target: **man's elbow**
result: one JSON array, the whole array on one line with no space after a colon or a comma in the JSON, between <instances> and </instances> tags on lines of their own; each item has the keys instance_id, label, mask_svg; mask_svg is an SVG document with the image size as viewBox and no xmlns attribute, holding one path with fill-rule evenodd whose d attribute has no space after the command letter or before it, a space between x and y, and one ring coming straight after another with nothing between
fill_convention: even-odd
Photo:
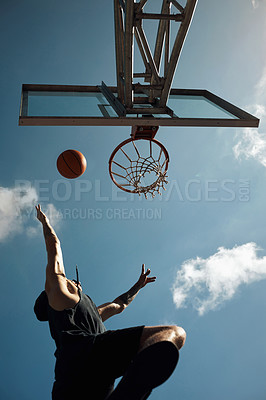
<instances>
[{"instance_id":1,"label":"man's elbow","mask_svg":"<svg viewBox=\"0 0 266 400\"><path fill-rule=\"evenodd\" d=\"M116 314L119 314L123 312L127 306L123 303L121 302L116 302L115 304Z\"/></svg>"}]
</instances>

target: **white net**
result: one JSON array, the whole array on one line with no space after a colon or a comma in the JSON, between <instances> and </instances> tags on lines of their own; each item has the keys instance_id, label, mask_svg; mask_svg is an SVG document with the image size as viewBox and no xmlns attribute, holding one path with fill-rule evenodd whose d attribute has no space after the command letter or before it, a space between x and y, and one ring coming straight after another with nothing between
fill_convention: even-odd
<instances>
[{"instance_id":1,"label":"white net","mask_svg":"<svg viewBox=\"0 0 266 400\"><path fill-rule=\"evenodd\" d=\"M115 150L110 159L110 172L112 179L117 186L126 191L131 193L144 194L145 198L149 193L153 198L156 193L161 194L161 189L165 191L165 185L168 183L166 179L167 177L166 173L167 171L169 158L166 150L160 142L154 140L142 139L130 139L127 141L123 142L123 144Z\"/></svg>"}]
</instances>

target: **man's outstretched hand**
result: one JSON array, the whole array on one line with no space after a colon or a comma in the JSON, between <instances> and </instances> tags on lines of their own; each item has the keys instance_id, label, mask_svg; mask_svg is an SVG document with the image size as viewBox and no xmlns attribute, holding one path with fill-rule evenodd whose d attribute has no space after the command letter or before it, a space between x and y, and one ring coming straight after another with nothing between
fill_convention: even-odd
<instances>
[{"instance_id":1,"label":"man's outstretched hand","mask_svg":"<svg viewBox=\"0 0 266 400\"><path fill-rule=\"evenodd\" d=\"M39 206L35 206L37 213L37 219L42 223L47 222L47 218L45 214L42 212L40 204L37 205Z\"/></svg>"},{"instance_id":2,"label":"man's outstretched hand","mask_svg":"<svg viewBox=\"0 0 266 400\"><path fill-rule=\"evenodd\" d=\"M148 283L155 282L156 278L157 277L148 277L149 273L150 275L151 270L149 268L145 273L145 266L146 265L142 264L142 269L141 274L138 281L137 282L137 286L138 284L140 288L142 288L148 284Z\"/></svg>"},{"instance_id":3,"label":"man's outstretched hand","mask_svg":"<svg viewBox=\"0 0 266 400\"><path fill-rule=\"evenodd\" d=\"M146 265L142 264L142 269L141 274L138 280L133 287L126 292L121 295L113 301L114 304L118 304L120 307L118 312L122 312L132 301L136 296L140 290L142 288L147 285L147 284L155 281L157 277L148 277L148 276L151 272L149 268L145 273L145 266Z\"/></svg>"}]
</instances>

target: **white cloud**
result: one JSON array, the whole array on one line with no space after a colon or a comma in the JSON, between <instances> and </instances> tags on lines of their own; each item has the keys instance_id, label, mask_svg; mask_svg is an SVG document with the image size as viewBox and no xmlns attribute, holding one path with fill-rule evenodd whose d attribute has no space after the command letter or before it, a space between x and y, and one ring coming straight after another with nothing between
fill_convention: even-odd
<instances>
[{"instance_id":1,"label":"white cloud","mask_svg":"<svg viewBox=\"0 0 266 400\"><path fill-rule=\"evenodd\" d=\"M62 219L62 215L61 212L59 212L53 204L49 203L43 211L44 211L48 218L50 223L54 228L58 226L58 225Z\"/></svg>"},{"instance_id":2,"label":"white cloud","mask_svg":"<svg viewBox=\"0 0 266 400\"><path fill-rule=\"evenodd\" d=\"M17 234L25 232L28 236L32 237L41 231L40 224L35 217L35 206L38 202L38 196L35 187L28 187L23 189L19 187L9 188L0 187L0 243ZM57 225L59 219L55 207L51 204L47 204L47 214L53 226ZM34 219L34 225L29 225Z\"/></svg>"},{"instance_id":3,"label":"white cloud","mask_svg":"<svg viewBox=\"0 0 266 400\"><path fill-rule=\"evenodd\" d=\"M239 140L237 144L233 147L234 154L237 159L246 158L244 159L254 158L264 166L266 167L266 134L260 134L257 129L247 128L243 130L241 140Z\"/></svg>"},{"instance_id":4,"label":"white cloud","mask_svg":"<svg viewBox=\"0 0 266 400\"><path fill-rule=\"evenodd\" d=\"M265 105L266 101L266 67L265 67L261 77L257 84L255 86L254 96L255 100L255 104L246 108L250 113L255 115L256 117L260 119L260 125L259 129L251 128L245 128L242 132L238 133L236 137L238 141L233 148L234 154L237 159L246 158L253 158L259 162L266 167L266 134L261 132L265 131L266 109Z\"/></svg>"},{"instance_id":5,"label":"white cloud","mask_svg":"<svg viewBox=\"0 0 266 400\"><path fill-rule=\"evenodd\" d=\"M251 242L231 249L220 247L216 253L205 259L199 258L188 260L183 263L180 270L177 271L176 275L175 282L172 288L173 300L177 308L185 307L190 303L198 312L200 316L211 310L215 309L226 301L231 299L242 285L266 279L266 256L259 258L257 252L260 250L255 243Z\"/></svg>"},{"instance_id":6,"label":"white cloud","mask_svg":"<svg viewBox=\"0 0 266 400\"><path fill-rule=\"evenodd\" d=\"M251 0L253 8L256 9L257 9L262 2L265 2L265 0Z\"/></svg>"},{"instance_id":7,"label":"white cloud","mask_svg":"<svg viewBox=\"0 0 266 400\"><path fill-rule=\"evenodd\" d=\"M262 73L262 75L260 79L256 85L255 87L256 93L255 93L257 98L263 98L265 96L266 80L266 67L265 67Z\"/></svg>"},{"instance_id":8,"label":"white cloud","mask_svg":"<svg viewBox=\"0 0 266 400\"><path fill-rule=\"evenodd\" d=\"M252 0L252 4L253 8L257 9L255 8L257 8L259 4L258 0Z\"/></svg>"},{"instance_id":9,"label":"white cloud","mask_svg":"<svg viewBox=\"0 0 266 400\"><path fill-rule=\"evenodd\" d=\"M37 194L35 188L29 188L23 191L17 188L12 188L14 189L0 187L0 241L4 240L10 236L23 231L23 214L35 205L37 201Z\"/></svg>"}]
</instances>

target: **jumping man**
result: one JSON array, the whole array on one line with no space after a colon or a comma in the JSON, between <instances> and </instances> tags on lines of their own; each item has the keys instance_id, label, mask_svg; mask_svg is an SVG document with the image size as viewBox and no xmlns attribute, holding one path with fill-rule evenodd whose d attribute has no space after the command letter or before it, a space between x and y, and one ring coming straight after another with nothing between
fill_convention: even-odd
<instances>
[{"instance_id":1,"label":"jumping man","mask_svg":"<svg viewBox=\"0 0 266 400\"><path fill-rule=\"evenodd\" d=\"M146 271L143 264L140 277L132 288L112 301L96 307L90 297L84 294L79 281L66 279L60 242L39 204L36 208L38 219L42 224L47 253L47 259L45 289L36 300L34 310L38 319L42 321L48 321L52 338L55 340L56 348L55 381L53 385L52 400L72 400L76 399L97 400L142 400L147 399L152 390L167 380L174 370L178 361L179 351L185 342L186 334L183 328L176 326L140 326L117 330L106 330L103 322L114 315L122 312L133 300L141 288L155 281L156 277L149 277L150 269ZM115 378L123 377L115 389L114 384Z\"/></svg>"}]
</instances>

